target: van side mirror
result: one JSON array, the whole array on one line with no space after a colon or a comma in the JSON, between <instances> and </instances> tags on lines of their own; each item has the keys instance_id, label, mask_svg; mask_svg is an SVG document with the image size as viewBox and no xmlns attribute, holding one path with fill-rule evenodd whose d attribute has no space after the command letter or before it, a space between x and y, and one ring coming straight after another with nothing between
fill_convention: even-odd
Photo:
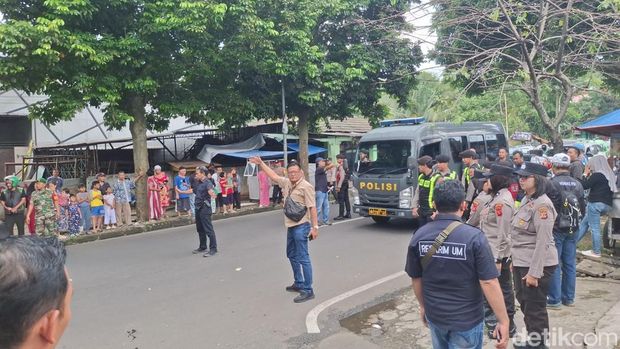
<instances>
[{"instance_id":1,"label":"van side mirror","mask_svg":"<svg viewBox=\"0 0 620 349\"><path fill-rule=\"evenodd\" d=\"M407 165L408 169L412 170L417 168L417 160L415 157L411 156L409 156L407 160Z\"/></svg>"}]
</instances>

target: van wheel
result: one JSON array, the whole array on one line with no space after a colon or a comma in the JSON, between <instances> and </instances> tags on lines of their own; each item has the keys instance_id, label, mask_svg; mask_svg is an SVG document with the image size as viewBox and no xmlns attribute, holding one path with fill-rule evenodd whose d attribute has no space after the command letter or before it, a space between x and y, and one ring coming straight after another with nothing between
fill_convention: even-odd
<instances>
[{"instance_id":1,"label":"van wheel","mask_svg":"<svg viewBox=\"0 0 620 349\"><path fill-rule=\"evenodd\" d=\"M608 249L614 249L616 244L616 241L612 238L613 230L613 223L611 222L612 218L608 218L608 219L605 224L603 230L603 246Z\"/></svg>"},{"instance_id":2,"label":"van wheel","mask_svg":"<svg viewBox=\"0 0 620 349\"><path fill-rule=\"evenodd\" d=\"M389 222L390 218L391 217L375 216L371 216L375 223L380 224L385 224Z\"/></svg>"}]
</instances>

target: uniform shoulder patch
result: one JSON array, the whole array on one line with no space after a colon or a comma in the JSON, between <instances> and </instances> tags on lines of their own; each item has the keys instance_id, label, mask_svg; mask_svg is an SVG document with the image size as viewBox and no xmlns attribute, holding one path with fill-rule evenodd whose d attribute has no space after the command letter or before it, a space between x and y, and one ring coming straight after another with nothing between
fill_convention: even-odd
<instances>
[{"instance_id":1,"label":"uniform shoulder patch","mask_svg":"<svg viewBox=\"0 0 620 349\"><path fill-rule=\"evenodd\" d=\"M541 219L547 219L549 215L549 211L547 207L543 206L538 209L538 212Z\"/></svg>"},{"instance_id":2,"label":"uniform shoulder patch","mask_svg":"<svg viewBox=\"0 0 620 349\"><path fill-rule=\"evenodd\" d=\"M478 208L479 204L479 202L477 199L472 203L471 212L476 212Z\"/></svg>"},{"instance_id":3,"label":"uniform shoulder patch","mask_svg":"<svg viewBox=\"0 0 620 349\"><path fill-rule=\"evenodd\" d=\"M500 203L495 205L495 212L496 216L500 216L500 218L503 214L503 204Z\"/></svg>"}]
</instances>

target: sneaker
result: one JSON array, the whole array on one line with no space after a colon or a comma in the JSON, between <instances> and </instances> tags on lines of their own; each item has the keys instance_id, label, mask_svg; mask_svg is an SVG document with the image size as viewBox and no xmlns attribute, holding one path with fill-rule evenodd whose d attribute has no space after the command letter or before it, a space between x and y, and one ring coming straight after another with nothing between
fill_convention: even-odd
<instances>
[{"instance_id":1,"label":"sneaker","mask_svg":"<svg viewBox=\"0 0 620 349\"><path fill-rule=\"evenodd\" d=\"M288 292L296 292L301 293L302 291L302 290L293 284L294 285L288 286L284 289Z\"/></svg>"},{"instance_id":2,"label":"sneaker","mask_svg":"<svg viewBox=\"0 0 620 349\"><path fill-rule=\"evenodd\" d=\"M601 255L596 253L591 250L587 250L587 251L582 252L582 255L594 258L601 258Z\"/></svg>"},{"instance_id":3,"label":"sneaker","mask_svg":"<svg viewBox=\"0 0 620 349\"><path fill-rule=\"evenodd\" d=\"M202 249L198 248L200 249L193 250L192 253L193 254L198 254L206 251L208 249Z\"/></svg>"},{"instance_id":4,"label":"sneaker","mask_svg":"<svg viewBox=\"0 0 620 349\"><path fill-rule=\"evenodd\" d=\"M569 302L571 303L563 303L564 306L569 307L575 307L575 303L573 302Z\"/></svg>"},{"instance_id":5,"label":"sneaker","mask_svg":"<svg viewBox=\"0 0 620 349\"><path fill-rule=\"evenodd\" d=\"M298 296L294 298L294 302L297 303L301 303L315 298L313 291L301 291L299 295Z\"/></svg>"},{"instance_id":6,"label":"sneaker","mask_svg":"<svg viewBox=\"0 0 620 349\"><path fill-rule=\"evenodd\" d=\"M562 305L561 303L557 303L553 304L552 303L548 303L546 306L547 309L558 310L562 307Z\"/></svg>"},{"instance_id":7,"label":"sneaker","mask_svg":"<svg viewBox=\"0 0 620 349\"><path fill-rule=\"evenodd\" d=\"M333 219L335 221L339 221L345 219L343 216L338 216Z\"/></svg>"},{"instance_id":8,"label":"sneaker","mask_svg":"<svg viewBox=\"0 0 620 349\"><path fill-rule=\"evenodd\" d=\"M327 221L325 224L329 226L331 226L333 223L331 221Z\"/></svg>"},{"instance_id":9,"label":"sneaker","mask_svg":"<svg viewBox=\"0 0 620 349\"><path fill-rule=\"evenodd\" d=\"M218 250L216 249L212 249L209 251L209 255L212 256L218 253Z\"/></svg>"}]
</instances>

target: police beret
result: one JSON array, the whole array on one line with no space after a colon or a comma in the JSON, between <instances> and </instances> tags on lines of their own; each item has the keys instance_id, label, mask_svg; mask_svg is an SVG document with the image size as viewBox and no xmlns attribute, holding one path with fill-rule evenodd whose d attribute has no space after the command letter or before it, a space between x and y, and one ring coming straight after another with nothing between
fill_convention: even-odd
<instances>
[{"instance_id":1,"label":"police beret","mask_svg":"<svg viewBox=\"0 0 620 349\"><path fill-rule=\"evenodd\" d=\"M450 157L449 156L444 154L439 154L441 155L437 155L435 160L436 160L437 163L448 163L450 161Z\"/></svg>"},{"instance_id":2,"label":"police beret","mask_svg":"<svg viewBox=\"0 0 620 349\"><path fill-rule=\"evenodd\" d=\"M418 164L423 166L428 165L432 162L432 158L429 156L426 155L421 157L418 160Z\"/></svg>"},{"instance_id":3,"label":"police beret","mask_svg":"<svg viewBox=\"0 0 620 349\"><path fill-rule=\"evenodd\" d=\"M466 150L459 153L459 155L460 158L474 158L474 160L477 156L476 152L475 152L472 150Z\"/></svg>"}]
</instances>

